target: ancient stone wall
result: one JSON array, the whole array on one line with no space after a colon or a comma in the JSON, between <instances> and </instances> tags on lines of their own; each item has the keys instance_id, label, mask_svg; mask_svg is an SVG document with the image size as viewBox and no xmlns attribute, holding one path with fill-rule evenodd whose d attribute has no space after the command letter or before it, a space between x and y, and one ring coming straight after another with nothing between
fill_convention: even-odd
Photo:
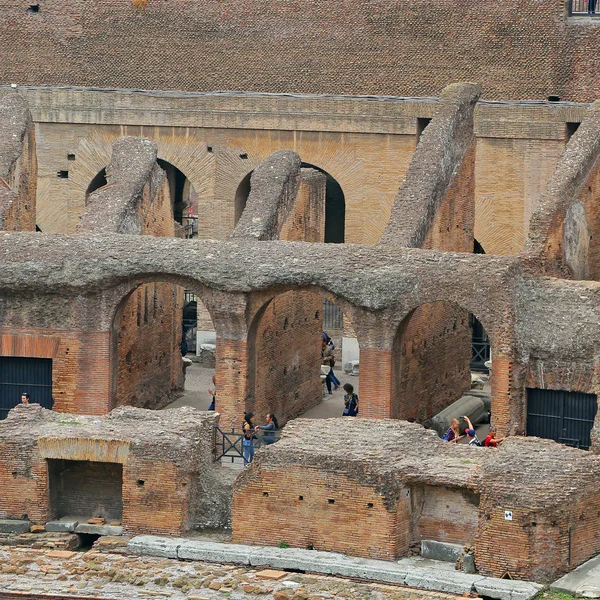
<instances>
[{"instance_id":1,"label":"ancient stone wall","mask_svg":"<svg viewBox=\"0 0 600 600\"><path fill-rule=\"evenodd\" d=\"M20 519L24 513L35 523L45 523L48 519L63 516L100 516L121 521L126 533L183 534L195 525L213 527L226 525L229 501L219 467L212 462L213 426L219 420L215 415L187 407L168 411L147 411L130 408L118 409L103 417L66 416L33 405L18 405L0 425L0 484L0 516Z\"/></svg>"},{"instance_id":2,"label":"ancient stone wall","mask_svg":"<svg viewBox=\"0 0 600 600\"><path fill-rule=\"evenodd\" d=\"M179 347L182 331L183 289L163 282L141 286L125 299L114 317L115 338L111 344L111 378L116 378L115 404L154 408L166 403L173 393L183 388L184 377ZM153 142L142 138L124 137L114 142L111 161L107 168L107 185L93 192L87 200L88 209L79 222L78 230L81 234L112 233L162 236L175 236L175 225L167 181L156 161L157 148Z\"/></svg>"},{"instance_id":3,"label":"ancient stone wall","mask_svg":"<svg viewBox=\"0 0 600 600\"><path fill-rule=\"evenodd\" d=\"M1 34L0 45L5 48L7 58L0 74L2 83L174 90L235 90L269 92L437 96L443 87L459 78L481 82L488 99L545 99L552 94L570 100L590 101L600 94L597 79L599 38L596 24L568 18L566 1L505 0L478 6L456 0L447 0L440 6L421 0L407 4L401 0L376 4L316 5L287 0L283 6L278 2L240 4L231 0L199 7L192 3L149 1L143 11L128 2L116 5L109 0L102 0L92 5L82 0L74 0L67 5L56 0L40 4L38 12L28 11L28 4L3 0L0 8L13 26ZM140 39L144 44L144 58L139 53ZM445 39L443 47L431 41Z\"/></svg>"},{"instance_id":4,"label":"ancient stone wall","mask_svg":"<svg viewBox=\"0 0 600 600\"><path fill-rule=\"evenodd\" d=\"M37 164L34 124L26 101L15 92L6 92L0 95L0 230L15 231L36 231L36 210Z\"/></svg>"},{"instance_id":5,"label":"ancient stone wall","mask_svg":"<svg viewBox=\"0 0 600 600\"><path fill-rule=\"evenodd\" d=\"M512 437L497 449L450 444L419 426L399 421L374 421L347 418L322 421L298 420L289 424L280 443L256 455L254 463L236 479L232 509L233 534L235 541L275 545L285 540L291 546L340 551L369 558L395 558L408 552L410 544L426 539L474 546L476 566L483 575L550 581L597 553L597 543L592 541L600 523L595 501L597 485L592 472L600 459L589 453L535 438ZM573 554L568 550L576 537L586 544ZM276 536L261 536L266 520ZM512 512L512 519L506 519L506 511Z\"/></svg>"}]
</instances>

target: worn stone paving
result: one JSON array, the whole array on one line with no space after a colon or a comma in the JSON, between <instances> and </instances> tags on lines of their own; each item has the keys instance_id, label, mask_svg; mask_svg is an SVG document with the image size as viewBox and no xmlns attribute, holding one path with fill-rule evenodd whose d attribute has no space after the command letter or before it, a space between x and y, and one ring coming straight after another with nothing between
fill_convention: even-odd
<instances>
[{"instance_id":1,"label":"worn stone paving","mask_svg":"<svg viewBox=\"0 0 600 600\"><path fill-rule=\"evenodd\" d=\"M261 575L261 570L230 565L196 562L182 562L177 560L106 553L93 549L88 552L59 552L48 549L0 547L0 599L3 592L18 592L36 594L68 594L97 597L101 599L139 599L162 598L173 600L193 600L271 598L278 600L318 600L330 598L432 600L436 598L453 598L453 595L372 583L359 583L352 580L308 574L286 573L279 579L268 579Z\"/></svg>"}]
</instances>

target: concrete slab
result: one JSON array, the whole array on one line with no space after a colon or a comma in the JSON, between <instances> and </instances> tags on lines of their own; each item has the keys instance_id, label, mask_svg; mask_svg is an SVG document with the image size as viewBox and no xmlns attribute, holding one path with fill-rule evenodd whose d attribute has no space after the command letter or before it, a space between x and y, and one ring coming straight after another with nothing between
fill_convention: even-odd
<instances>
[{"instance_id":1,"label":"concrete slab","mask_svg":"<svg viewBox=\"0 0 600 600\"><path fill-rule=\"evenodd\" d=\"M5 520L0 520L0 533L18 534L25 533L29 532L32 524L29 520L17 520L7 519Z\"/></svg>"},{"instance_id":2,"label":"concrete slab","mask_svg":"<svg viewBox=\"0 0 600 600\"><path fill-rule=\"evenodd\" d=\"M182 560L197 560L224 563L233 563L246 565L250 565L250 557L253 550L251 546L228 544L204 541L187 540L181 540L182 543L177 547L177 557Z\"/></svg>"},{"instance_id":3,"label":"concrete slab","mask_svg":"<svg viewBox=\"0 0 600 600\"><path fill-rule=\"evenodd\" d=\"M500 600L530 600L546 587L545 586L531 582L485 577L479 577L475 583L474 588L477 593L482 596L486 596Z\"/></svg>"},{"instance_id":4,"label":"concrete slab","mask_svg":"<svg viewBox=\"0 0 600 600\"><path fill-rule=\"evenodd\" d=\"M128 544L128 550L133 553L142 555L155 556L167 558L178 558L178 549L181 544L189 540L178 538L169 538L157 536L144 535L138 536L131 539Z\"/></svg>"},{"instance_id":5,"label":"concrete slab","mask_svg":"<svg viewBox=\"0 0 600 600\"><path fill-rule=\"evenodd\" d=\"M74 532L79 523L78 521L67 521L59 520L57 521L52 521L45 523L46 531L51 532Z\"/></svg>"},{"instance_id":6,"label":"concrete slab","mask_svg":"<svg viewBox=\"0 0 600 600\"><path fill-rule=\"evenodd\" d=\"M600 589L600 554L584 563L571 572L565 575L550 585L550 589L564 593L585 597L597 597L588 594L594 594L596 589ZM583 596L584 592L589 595Z\"/></svg>"},{"instance_id":7,"label":"concrete slab","mask_svg":"<svg viewBox=\"0 0 600 600\"><path fill-rule=\"evenodd\" d=\"M450 572L439 570L417 568L409 572L404 580L406 586L461 595L465 594L470 595L474 588L475 582L479 576L465 574L458 571Z\"/></svg>"},{"instance_id":8,"label":"concrete slab","mask_svg":"<svg viewBox=\"0 0 600 600\"><path fill-rule=\"evenodd\" d=\"M123 531L123 527L121 526L97 525L85 523L80 523L75 529L75 533L89 534L93 534L103 536L118 536L122 535Z\"/></svg>"},{"instance_id":9,"label":"concrete slab","mask_svg":"<svg viewBox=\"0 0 600 600\"><path fill-rule=\"evenodd\" d=\"M421 540L421 556L425 558L442 561L454 563L460 558L463 550L463 545L447 543L431 540Z\"/></svg>"}]
</instances>

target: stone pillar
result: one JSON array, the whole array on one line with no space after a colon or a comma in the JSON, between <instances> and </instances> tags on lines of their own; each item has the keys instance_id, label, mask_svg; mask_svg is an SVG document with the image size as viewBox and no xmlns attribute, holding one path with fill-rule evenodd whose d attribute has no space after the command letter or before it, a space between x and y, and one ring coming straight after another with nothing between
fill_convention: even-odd
<instances>
[{"instance_id":1,"label":"stone pillar","mask_svg":"<svg viewBox=\"0 0 600 600\"><path fill-rule=\"evenodd\" d=\"M517 429L525 428L525 413L524 382L522 382L520 364L511 356L500 353L494 353L492 360L491 386L492 396L491 402L492 424L498 428L498 435L503 436L509 434L514 434Z\"/></svg>"}]
</instances>

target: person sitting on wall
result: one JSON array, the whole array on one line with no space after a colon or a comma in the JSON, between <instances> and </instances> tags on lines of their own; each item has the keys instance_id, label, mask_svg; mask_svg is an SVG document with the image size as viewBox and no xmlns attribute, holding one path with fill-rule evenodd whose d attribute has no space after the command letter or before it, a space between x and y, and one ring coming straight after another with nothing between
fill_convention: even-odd
<instances>
[{"instance_id":1,"label":"person sitting on wall","mask_svg":"<svg viewBox=\"0 0 600 600\"><path fill-rule=\"evenodd\" d=\"M359 408L359 400L358 396L354 392L354 387L349 383L345 383L343 388L346 393L344 396L344 405L343 416L357 416Z\"/></svg>"},{"instance_id":2,"label":"person sitting on wall","mask_svg":"<svg viewBox=\"0 0 600 600\"><path fill-rule=\"evenodd\" d=\"M465 430L465 434L467 437L469 447L470 446L482 446L482 444L478 438L475 431L473 426L468 416L463 416L467 424L467 429Z\"/></svg>"},{"instance_id":3,"label":"person sitting on wall","mask_svg":"<svg viewBox=\"0 0 600 600\"><path fill-rule=\"evenodd\" d=\"M459 429L460 425L459 420L455 418L452 421L450 427L443 436L442 439L449 442L453 443L457 442L465 436L461 435Z\"/></svg>"},{"instance_id":4,"label":"person sitting on wall","mask_svg":"<svg viewBox=\"0 0 600 600\"><path fill-rule=\"evenodd\" d=\"M212 382L213 386L208 388L208 393L212 396L212 400L207 410L210 411L215 411L215 407L217 390L215 378L215 374L212 377Z\"/></svg>"},{"instance_id":5,"label":"person sitting on wall","mask_svg":"<svg viewBox=\"0 0 600 600\"><path fill-rule=\"evenodd\" d=\"M255 432L260 430L264 431L263 437L263 441L265 445L272 444L277 441L276 434L278 427L278 423L276 418L274 414L270 413L266 415L267 425L260 425L255 427Z\"/></svg>"},{"instance_id":6,"label":"person sitting on wall","mask_svg":"<svg viewBox=\"0 0 600 600\"><path fill-rule=\"evenodd\" d=\"M505 437L499 438L496 437L497 429L495 426L491 426L488 434L484 440L483 445L486 447L497 447L500 443L504 441Z\"/></svg>"}]
</instances>

